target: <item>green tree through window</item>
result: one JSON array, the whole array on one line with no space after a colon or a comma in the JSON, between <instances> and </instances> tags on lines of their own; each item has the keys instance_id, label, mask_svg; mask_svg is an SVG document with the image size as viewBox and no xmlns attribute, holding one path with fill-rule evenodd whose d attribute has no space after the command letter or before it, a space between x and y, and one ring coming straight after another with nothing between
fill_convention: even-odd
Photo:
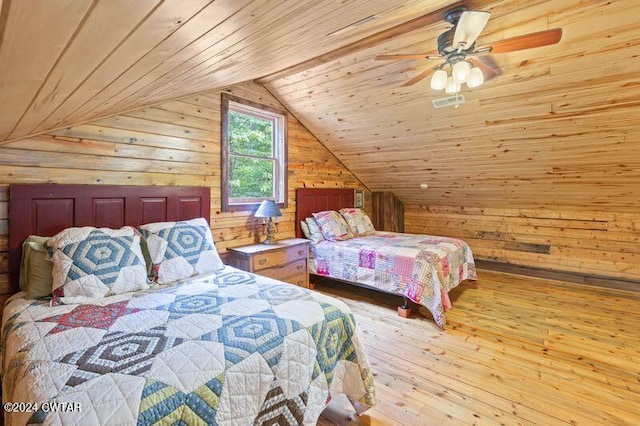
<instances>
[{"instance_id":1,"label":"green tree through window","mask_svg":"<svg viewBox=\"0 0 640 426\"><path fill-rule=\"evenodd\" d=\"M234 198L274 198L274 180L275 168L273 122L230 110L228 117L229 123L229 197Z\"/></svg>"},{"instance_id":2,"label":"green tree through window","mask_svg":"<svg viewBox=\"0 0 640 426\"><path fill-rule=\"evenodd\" d=\"M224 211L247 209L251 209L265 199L274 199L283 206L286 201L286 118L285 113L266 106L247 101L227 94L222 94L222 148L223 152L222 177L222 202Z\"/></svg>"}]
</instances>

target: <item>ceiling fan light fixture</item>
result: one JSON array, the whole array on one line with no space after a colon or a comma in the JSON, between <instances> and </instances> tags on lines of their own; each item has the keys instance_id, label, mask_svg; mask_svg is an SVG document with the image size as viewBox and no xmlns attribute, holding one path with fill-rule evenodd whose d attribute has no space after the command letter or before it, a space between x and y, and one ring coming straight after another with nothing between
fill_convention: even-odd
<instances>
[{"instance_id":1,"label":"ceiling fan light fixture","mask_svg":"<svg viewBox=\"0 0 640 426\"><path fill-rule=\"evenodd\" d=\"M470 67L469 63L463 60L457 62L453 65L452 72L452 76L455 82L459 84L465 83L470 75L470 71L471 67Z\"/></svg>"},{"instance_id":2,"label":"ceiling fan light fixture","mask_svg":"<svg viewBox=\"0 0 640 426\"><path fill-rule=\"evenodd\" d=\"M460 91L460 84L455 81L453 77L449 76L451 77L448 77L447 82L445 89L445 93L450 94L454 94Z\"/></svg>"},{"instance_id":3,"label":"ceiling fan light fixture","mask_svg":"<svg viewBox=\"0 0 640 426\"><path fill-rule=\"evenodd\" d=\"M477 67L473 67L470 71L469 78L468 76L467 83L468 87L472 88L477 87L483 84L484 82L484 77L483 73L481 69Z\"/></svg>"},{"instance_id":4,"label":"ceiling fan light fixture","mask_svg":"<svg viewBox=\"0 0 640 426\"><path fill-rule=\"evenodd\" d=\"M448 78L446 71L442 69L437 69L432 76L431 81L431 88L434 90L440 90L445 89L445 88L447 84L447 76Z\"/></svg>"},{"instance_id":5,"label":"ceiling fan light fixture","mask_svg":"<svg viewBox=\"0 0 640 426\"><path fill-rule=\"evenodd\" d=\"M437 39L438 54L423 53L419 54L394 54L376 55L375 60L395 60L399 59L416 60L424 59L441 61L439 65L424 71L404 83L402 87L411 86L431 76L431 88L435 90L441 90L443 85L447 94L457 93L461 85L466 83L469 88L481 86L485 79L489 80L500 75L500 70L490 58L479 58L480 55L505 53L518 51L557 44L561 40L563 32L561 28L555 28L503 39L490 44L476 46L477 39L483 31L487 24L490 16L490 12L480 11L469 11L465 6L459 6L445 11L444 20L452 25L449 29L440 34ZM377 34L391 37L396 32L396 26ZM451 77L447 76L450 67Z\"/></svg>"}]
</instances>

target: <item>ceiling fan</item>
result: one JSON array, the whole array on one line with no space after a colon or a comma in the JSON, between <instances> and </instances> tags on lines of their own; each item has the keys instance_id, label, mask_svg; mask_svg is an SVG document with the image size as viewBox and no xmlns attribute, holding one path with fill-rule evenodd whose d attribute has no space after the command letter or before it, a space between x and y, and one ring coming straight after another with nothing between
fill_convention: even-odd
<instances>
[{"instance_id":1,"label":"ceiling fan","mask_svg":"<svg viewBox=\"0 0 640 426\"><path fill-rule=\"evenodd\" d=\"M402 85L403 87L412 85L426 78L432 74L431 83L432 90L440 90L445 89L446 93L451 94L457 93L464 82L471 88L480 86L483 82L500 74L499 70L486 55L503 53L551 45L558 43L562 36L562 29L558 28L522 35L502 40L476 48L476 41L485 27L491 14L485 11L470 11L463 7L459 7L444 12L444 20L454 26L438 37L438 54L401 54L379 55L374 59L381 60L394 60L417 59L440 60L444 62L419 74ZM451 68L451 76L444 70L447 66Z\"/></svg>"}]
</instances>

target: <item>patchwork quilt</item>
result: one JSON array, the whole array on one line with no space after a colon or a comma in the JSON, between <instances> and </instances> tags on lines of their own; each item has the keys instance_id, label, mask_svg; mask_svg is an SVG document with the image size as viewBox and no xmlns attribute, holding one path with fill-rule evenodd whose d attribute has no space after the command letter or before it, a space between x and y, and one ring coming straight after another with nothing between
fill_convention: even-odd
<instances>
[{"instance_id":1,"label":"patchwork quilt","mask_svg":"<svg viewBox=\"0 0 640 426\"><path fill-rule=\"evenodd\" d=\"M377 231L374 235L355 238L342 241L322 241L311 245L311 273L318 275L364 284L385 291L405 296L429 309L438 325L442 328L446 323L445 310L452 306L447 293L465 279L476 280L475 264L471 250L464 241L451 238Z\"/></svg>"},{"instance_id":2,"label":"patchwork quilt","mask_svg":"<svg viewBox=\"0 0 640 426\"><path fill-rule=\"evenodd\" d=\"M315 424L331 395L343 394L368 406L375 404L373 380L366 357L359 343L354 319L348 307L339 300L282 282L226 267L220 273L189 280L183 283L97 299L91 304L49 306L49 302L18 297L8 303L4 311L2 331L2 362L3 402L26 403L5 414L5 424L98 424L102 425L195 424L210 425Z\"/></svg>"}]
</instances>

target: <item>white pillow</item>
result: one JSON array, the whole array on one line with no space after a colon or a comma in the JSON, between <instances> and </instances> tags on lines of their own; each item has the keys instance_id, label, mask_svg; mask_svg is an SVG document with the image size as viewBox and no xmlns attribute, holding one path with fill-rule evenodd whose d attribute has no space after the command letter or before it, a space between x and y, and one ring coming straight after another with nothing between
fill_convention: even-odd
<instances>
[{"instance_id":1,"label":"white pillow","mask_svg":"<svg viewBox=\"0 0 640 426\"><path fill-rule=\"evenodd\" d=\"M310 232L307 224L304 220L300 222L300 225L302 233L306 239L310 239Z\"/></svg>"},{"instance_id":2,"label":"white pillow","mask_svg":"<svg viewBox=\"0 0 640 426\"><path fill-rule=\"evenodd\" d=\"M309 239L314 243L318 243L325 240L323 235L316 221L313 217L309 217L305 219L309 233Z\"/></svg>"}]
</instances>

